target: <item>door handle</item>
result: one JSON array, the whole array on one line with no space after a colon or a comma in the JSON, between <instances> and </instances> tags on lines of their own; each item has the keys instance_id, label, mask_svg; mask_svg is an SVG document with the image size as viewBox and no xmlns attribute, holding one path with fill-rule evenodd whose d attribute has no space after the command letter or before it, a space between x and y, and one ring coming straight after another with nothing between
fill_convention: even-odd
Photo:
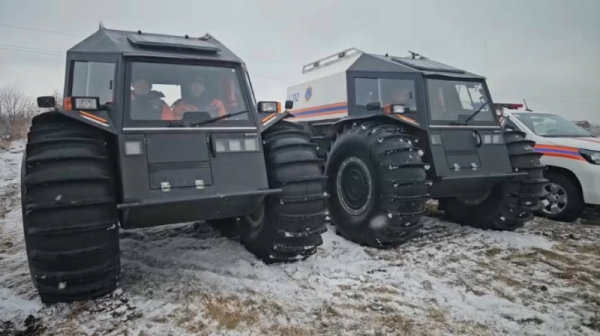
<instances>
[{"instance_id":1,"label":"door handle","mask_svg":"<svg viewBox=\"0 0 600 336\"><path fill-rule=\"evenodd\" d=\"M216 150L212 133L207 133L207 144L212 157L216 157Z\"/></svg>"},{"instance_id":2,"label":"door handle","mask_svg":"<svg viewBox=\"0 0 600 336\"><path fill-rule=\"evenodd\" d=\"M476 147L476 148L480 148L482 144L482 140L481 135L478 131L473 131L472 134L473 135Z\"/></svg>"}]
</instances>

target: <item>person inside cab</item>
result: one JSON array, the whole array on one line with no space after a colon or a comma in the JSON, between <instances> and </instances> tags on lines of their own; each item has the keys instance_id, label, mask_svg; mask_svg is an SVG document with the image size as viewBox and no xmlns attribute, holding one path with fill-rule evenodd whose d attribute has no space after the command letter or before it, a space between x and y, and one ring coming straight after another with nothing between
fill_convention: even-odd
<instances>
[{"instance_id":1,"label":"person inside cab","mask_svg":"<svg viewBox=\"0 0 600 336\"><path fill-rule=\"evenodd\" d=\"M200 75L196 75L183 87L182 98L173 103L173 114L176 119L182 119L184 114L187 112L205 112L210 114L211 118L226 115L226 110L222 101L209 94L206 89L204 77Z\"/></svg>"},{"instance_id":2,"label":"person inside cab","mask_svg":"<svg viewBox=\"0 0 600 336\"><path fill-rule=\"evenodd\" d=\"M390 98L388 104L396 104L403 105L408 108L412 111L416 111L416 107L415 102L413 98L412 92L409 88L402 86L394 86L391 90Z\"/></svg>"},{"instance_id":3,"label":"person inside cab","mask_svg":"<svg viewBox=\"0 0 600 336\"><path fill-rule=\"evenodd\" d=\"M131 103L130 107L131 111L131 119L136 120L174 120L173 110L161 99L165 96L160 92L151 90L151 85L147 79L139 76L133 78L132 83L131 98Z\"/></svg>"}]
</instances>

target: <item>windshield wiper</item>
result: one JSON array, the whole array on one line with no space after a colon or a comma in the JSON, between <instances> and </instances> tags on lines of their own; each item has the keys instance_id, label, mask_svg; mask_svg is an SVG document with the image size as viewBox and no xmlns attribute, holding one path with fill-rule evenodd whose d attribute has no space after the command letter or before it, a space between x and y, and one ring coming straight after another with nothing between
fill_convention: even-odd
<instances>
[{"instance_id":1,"label":"windshield wiper","mask_svg":"<svg viewBox=\"0 0 600 336\"><path fill-rule=\"evenodd\" d=\"M186 124L182 122L183 123L179 123L169 122L165 125L168 127L186 127Z\"/></svg>"},{"instance_id":2,"label":"windshield wiper","mask_svg":"<svg viewBox=\"0 0 600 336\"><path fill-rule=\"evenodd\" d=\"M243 111L235 112L236 113L227 114L216 117L206 120L197 123L191 124L189 125L192 127L197 127L201 125L209 123L228 118L238 115L244 114L245 113L249 113L248 109Z\"/></svg>"},{"instance_id":3,"label":"windshield wiper","mask_svg":"<svg viewBox=\"0 0 600 336\"><path fill-rule=\"evenodd\" d=\"M470 120L471 120L481 112L484 107L488 104L488 101L486 101L483 105L469 117L461 124L463 125L467 125Z\"/></svg>"}]
</instances>

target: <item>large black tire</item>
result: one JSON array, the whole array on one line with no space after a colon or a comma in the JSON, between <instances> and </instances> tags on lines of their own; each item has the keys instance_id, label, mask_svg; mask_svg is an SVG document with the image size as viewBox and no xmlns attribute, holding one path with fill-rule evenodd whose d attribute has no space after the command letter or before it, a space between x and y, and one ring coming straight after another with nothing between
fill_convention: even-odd
<instances>
[{"instance_id":1,"label":"large black tire","mask_svg":"<svg viewBox=\"0 0 600 336\"><path fill-rule=\"evenodd\" d=\"M113 168L104 135L100 131L49 111L35 118L28 134L28 142L24 156L21 175L23 222L26 247L31 276L43 303L68 302L93 298L107 294L116 289L120 268L118 230L118 221L116 209Z\"/></svg>"},{"instance_id":2,"label":"large black tire","mask_svg":"<svg viewBox=\"0 0 600 336\"><path fill-rule=\"evenodd\" d=\"M248 250L267 263L302 260L314 254L323 241L321 235L326 229L324 222L325 216L325 202L327 198L325 191L326 178L322 172L323 160L318 158L315 145L310 142L310 135L294 124L286 121L281 121L268 129L263 136L264 150L270 188L282 188L282 193L268 196L254 214L240 218L239 223L242 241Z\"/></svg>"},{"instance_id":3,"label":"large black tire","mask_svg":"<svg viewBox=\"0 0 600 336\"><path fill-rule=\"evenodd\" d=\"M425 204L429 197L425 166L422 160L422 152L413 145L418 139L403 132L399 126L375 121L349 123L342 132L338 134L329 152L326 167L326 174L328 178L328 192L331 196L328 202L330 216L339 234L348 239L362 245L378 248L390 248L395 247L415 237L422 226L421 218L425 211Z\"/></svg>"},{"instance_id":4,"label":"large black tire","mask_svg":"<svg viewBox=\"0 0 600 336\"><path fill-rule=\"evenodd\" d=\"M547 171L544 176L549 180L545 187L546 194L540 211L542 215L552 220L563 222L574 222L584 213L586 205L578 181L573 180L577 178L557 171Z\"/></svg>"},{"instance_id":5,"label":"large black tire","mask_svg":"<svg viewBox=\"0 0 600 336\"><path fill-rule=\"evenodd\" d=\"M516 172L528 172L525 176L496 185L484 201L472 204L459 197L440 200L440 204L448 220L464 225L483 229L512 231L522 227L525 223L533 218L533 213L541 207L541 199L544 195L544 185L546 181L543 176L544 167L539 160L542 154L534 151L535 141L525 139L525 133L518 131L504 131L504 138L508 151L512 168Z\"/></svg>"}]
</instances>

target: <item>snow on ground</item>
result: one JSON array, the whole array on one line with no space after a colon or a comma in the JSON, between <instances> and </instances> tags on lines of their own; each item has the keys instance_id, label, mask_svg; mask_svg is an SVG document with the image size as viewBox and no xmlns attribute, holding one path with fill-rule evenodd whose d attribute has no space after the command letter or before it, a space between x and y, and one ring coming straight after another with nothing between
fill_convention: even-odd
<instances>
[{"instance_id":1,"label":"snow on ground","mask_svg":"<svg viewBox=\"0 0 600 336\"><path fill-rule=\"evenodd\" d=\"M39 301L29 276L22 234L18 182L22 143L17 143L5 152L0 152L0 296L0 335L403 335L600 335L600 226L576 224L560 224L538 219L516 232L492 232L463 227L432 217L426 218L423 236L397 249L383 251L362 247L338 237L332 227L324 236L324 244L316 255L305 261L291 264L267 265L259 261L238 243L221 237L211 229L200 224L186 224L121 232L122 274L120 289L106 297L91 301L70 304L44 305Z\"/></svg>"}]
</instances>

